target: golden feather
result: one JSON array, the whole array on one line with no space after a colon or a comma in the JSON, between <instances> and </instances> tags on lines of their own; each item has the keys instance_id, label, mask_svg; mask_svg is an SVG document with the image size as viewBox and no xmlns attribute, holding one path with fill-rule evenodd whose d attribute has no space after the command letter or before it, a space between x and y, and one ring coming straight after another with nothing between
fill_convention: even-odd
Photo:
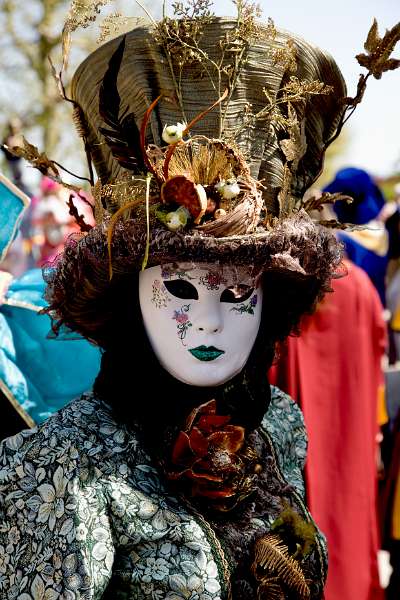
<instances>
[{"instance_id":1,"label":"golden feather","mask_svg":"<svg viewBox=\"0 0 400 600\"><path fill-rule=\"evenodd\" d=\"M279 535L270 533L258 540L255 546L255 556L252 568L252 572L262 589L271 577L276 577L276 579L286 585L288 589L296 593L299 600L308 600L310 596L310 590L298 561L291 557L288 548ZM259 598L268 598L264 595Z\"/></svg>"}]
</instances>

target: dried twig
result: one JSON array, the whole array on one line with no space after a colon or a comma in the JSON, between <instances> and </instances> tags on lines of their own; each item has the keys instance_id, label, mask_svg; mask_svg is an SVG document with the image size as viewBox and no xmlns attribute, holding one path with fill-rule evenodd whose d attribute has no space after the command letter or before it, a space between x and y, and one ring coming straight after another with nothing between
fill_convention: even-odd
<instances>
[{"instance_id":1,"label":"dried twig","mask_svg":"<svg viewBox=\"0 0 400 600\"><path fill-rule=\"evenodd\" d=\"M353 203L353 198L347 195L345 195L339 192L333 193L326 192L322 192L321 196L314 196L308 199L302 203L301 207L307 212L315 210L322 212L325 205L329 204L333 205L338 201L343 201L349 204Z\"/></svg>"},{"instance_id":2,"label":"dried twig","mask_svg":"<svg viewBox=\"0 0 400 600\"><path fill-rule=\"evenodd\" d=\"M79 213L77 208L74 203L74 198L73 194L71 194L67 203L69 209L69 213L75 220L79 227L81 231L86 233L90 231L93 227L85 222L84 216Z\"/></svg>"}]
</instances>

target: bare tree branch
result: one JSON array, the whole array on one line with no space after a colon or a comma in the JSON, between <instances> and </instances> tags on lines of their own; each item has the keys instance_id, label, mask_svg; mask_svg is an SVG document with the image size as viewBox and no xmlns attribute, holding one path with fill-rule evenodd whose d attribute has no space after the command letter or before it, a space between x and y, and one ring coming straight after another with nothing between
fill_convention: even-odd
<instances>
[{"instance_id":1,"label":"bare tree branch","mask_svg":"<svg viewBox=\"0 0 400 600\"><path fill-rule=\"evenodd\" d=\"M14 17L16 9L14 0L3 0L3 12L5 19L5 27L6 33L10 36L13 46L21 51L21 52L28 61L31 66L34 70L36 66L35 55L35 51L33 46L18 35L15 28L14 21Z\"/></svg>"}]
</instances>

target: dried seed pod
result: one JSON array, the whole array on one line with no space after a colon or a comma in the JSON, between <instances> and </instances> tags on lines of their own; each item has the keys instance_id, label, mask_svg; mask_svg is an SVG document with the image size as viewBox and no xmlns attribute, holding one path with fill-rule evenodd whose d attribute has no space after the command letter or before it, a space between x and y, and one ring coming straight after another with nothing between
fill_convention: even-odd
<instances>
[{"instance_id":1,"label":"dried seed pod","mask_svg":"<svg viewBox=\"0 0 400 600\"><path fill-rule=\"evenodd\" d=\"M185 207L193 217L195 225L199 223L201 218L205 213L207 208L207 196L203 186L195 183L182 174L169 178L162 186L161 191L161 198L163 203L168 204L178 204Z\"/></svg>"}]
</instances>

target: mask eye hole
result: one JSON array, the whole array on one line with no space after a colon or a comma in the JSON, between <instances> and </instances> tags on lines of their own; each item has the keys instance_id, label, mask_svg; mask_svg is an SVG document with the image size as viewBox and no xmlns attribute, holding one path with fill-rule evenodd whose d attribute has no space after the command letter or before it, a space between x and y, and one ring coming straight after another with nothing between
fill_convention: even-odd
<instances>
[{"instance_id":1,"label":"mask eye hole","mask_svg":"<svg viewBox=\"0 0 400 600\"><path fill-rule=\"evenodd\" d=\"M240 284L235 286L231 286L225 289L222 293L220 297L220 302L233 303L240 303L246 301L253 294L254 288L244 284Z\"/></svg>"},{"instance_id":2,"label":"mask eye hole","mask_svg":"<svg viewBox=\"0 0 400 600\"><path fill-rule=\"evenodd\" d=\"M168 280L163 282L166 288L170 294L178 298L186 300L198 300L198 294L197 290L194 285L182 279L178 279L174 280Z\"/></svg>"}]
</instances>

